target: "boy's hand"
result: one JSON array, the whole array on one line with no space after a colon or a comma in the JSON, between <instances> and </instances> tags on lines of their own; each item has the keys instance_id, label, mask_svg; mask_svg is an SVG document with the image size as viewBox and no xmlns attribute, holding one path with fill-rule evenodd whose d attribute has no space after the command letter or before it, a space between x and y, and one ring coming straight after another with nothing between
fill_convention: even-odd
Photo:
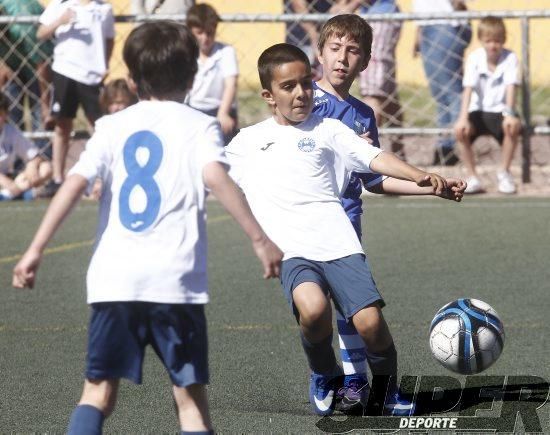
<instances>
[{"instance_id":1,"label":"boy's hand","mask_svg":"<svg viewBox=\"0 0 550 435\"><path fill-rule=\"evenodd\" d=\"M225 114L218 114L217 118L220 123L221 128L224 135L228 135L232 132L233 132L236 124L235 119L230 116L229 115L224 113Z\"/></svg>"},{"instance_id":2,"label":"boy's hand","mask_svg":"<svg viewBox=\"0 0 550 435\"><path fill-rule=\"evenodd\" d=\"M72 22L76 19L76 13L73 9L69 8L65 10L65 12L59 17L58 22L59 26L71 23Z\"/></svg>"},{"instance_id":3,"label":"boy's hand","mask_svg":"<svg viewBox=\"0 0 550 435\"><path fill-rule=\"evenodd\" d=\"M467 183L460 179L450 178L445 179L446 183L446 187L439 196L444 199L453 200L459 202L463 199L464 192L467 186Z\"/></svg>"},{"instance_id":4,"label":"boy's hand","mask_svg":"<svg viewBox=\"0 0 550 435\"><path fill-rule=\"evenodd\" d=\"M364 139L370 144L372 144L374 142L372 138L370 138L370 131L367 131L367 132L360 135L360 137Z\"/></svg>"},{"instance_id":5,"label":"boy's hand","mask_svg":"<svg viewBox=\"0 0 550 435\"><path fill-rule=\"evenodd\" d=\"M42 256L40 252L32 249L28 249L16 265L13 271L12 286L16 288L33 288L37 270L39 266Z\"/></svg>"},{"instance_id":6,"label":"boy's hand","mask_svg":"<svg viewBox=\"0 0 550 435\"><path fill-rule=\"evenodd\" d=\"M283 256L282 252L269 238L265 237L257 241L253 242L253 247L257 256L260 260L264 268L264 279L274 278L279 277L281 263Z\"/></svg>"},{"instance_id":7,"label":"boy's hand","mask_svg":"<svg viewBox=\"0 0 550 435\"><path fill-rule=\"evenodd\" d=\"M470 123L467 118L460 117L454 126L454 130L456 138L459 142L463 142L467 141L470 137L472 133L472 127Z\"/></svg>"},{"instance_id":8,"label":"boy's hand","mask_svg":"<svg viewBox=\"0 0 550 435\"><path fill-rule=\"evenodd\" d=\"M437 174L433 173L425 173L419 177L415 180L416 184L420 187L432 186L434 194L438 196L441 196L443 192L447 189L447 183L445 179L441 176Z\"/></svg>"},{"instance_id":9,"label":"boy's hand","mask_svg":"<svg viewBox=\"0 0 550 435\"><path fill-rule=\"evenodd\" d=\"M505 135L513 137L519 135L521 128L521 122L519 118L514 116L503 116L502 127Z\"/></svg>"}]
</instances>

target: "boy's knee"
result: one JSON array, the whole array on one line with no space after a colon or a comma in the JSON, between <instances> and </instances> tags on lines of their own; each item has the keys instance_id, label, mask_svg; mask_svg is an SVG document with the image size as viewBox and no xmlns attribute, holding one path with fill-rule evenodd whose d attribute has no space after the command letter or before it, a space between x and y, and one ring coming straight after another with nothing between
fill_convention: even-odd
<instances>
[{"instance_id":1,"label":"boy's knee","mask_svg":"<svg viewBox=\"0 0 550 435\"><path fill-rule=\"evenodd\" d=\"M329 322L331 318L330 310L330 306L326 300L320 300L306 301L301 304L298 308L300 316L300 324L304 326L309 327L325 322Z\"/></svg>"},{"instance_id":2,"label":"boy's knee","mask_svg":"<svg viewBox=\"0 0 550 435\"><path fill-rule=\"evenodd\" d=\"M389 329L382 315L380 308L376 305L372 305L361 310L353 316L353 323L357 331L369 345L369 348L373 348L372 350L382 349L391 343L392 339Z\"/></svg>"}]
</instances>

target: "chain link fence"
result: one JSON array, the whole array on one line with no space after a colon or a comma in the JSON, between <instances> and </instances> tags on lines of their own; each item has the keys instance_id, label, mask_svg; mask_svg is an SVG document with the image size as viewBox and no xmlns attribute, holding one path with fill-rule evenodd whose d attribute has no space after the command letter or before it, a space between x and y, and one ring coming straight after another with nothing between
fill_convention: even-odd
<instances>
[{"instance_id":1,"label":"chain link fence","mask_svg":"<svg viewBox=\"0 0 550 435\"><path fill-rule=\"evenodd\" d=\"M408 137L429 136L446 137L453 122L442 123L441 111L450 108L441 106L441 92L446 92L445 86L435 91L426 75L430 69L448 70L449 82L461 79L461 59L456 59L456 51L451 49L454 39L465 35L450 34L439 43L439 57L428 61L419 53L413 56L413 48L418 21L435 23L462 20L471 24L472 38L465 45L464 58L474 49L480 46L476 36L477 24L482 17L490 15L504 18L507 29L506 46L517 54L521 64L522 81L518 106L527 126L523 139L523 180L529 181L530 145L531 138L549 134L550 106L550 66L547 43L550 39L550 10L475 11L422 15L407 13L367 14L365 9L356 9L358 13L375 26L379 23L391 24L399 29L399 37L395 51L395 70L387 69L384 79L391 80L394 74L397 86L396 95L387 101L399 101L399 108L381 127L382 138L397 134L407 142ZM351 3L323 0L303 2L308 9L294 11L282 1L273 0L267 1L212 0L211 4L217 9L223 20L218 27L218 39L234 46L237 52L240 70L238 100L240 126L246 126L268 116L267 109L259 97L259 82L256 71L256 62L259 55L267 46L287 39L308 49L308 25L318 26L333 14L337 5ZM19 115L20 126L32 137L48 137L44 130L49 96L44 63L51 55L51 44L36 44L35 34L38 20L36 12L12 14L4 7L0 19L0 45L2 57L0 76L3 91L11 97L11 110ZM179 0L111 0L116 19L116 34L115 49L110 63L108 80L124 77L127 73L122 61L121 51L125 38L135 25L144 21L168 18L184 20L189 1ZM86 129L87 125L82 115L78 117L75 129ZM357 79L351 94L361 97L361 90ZM446 106L456 105L456 95ZM378 61L374 50L373 61Z\"/></svg>"}]
</instances>

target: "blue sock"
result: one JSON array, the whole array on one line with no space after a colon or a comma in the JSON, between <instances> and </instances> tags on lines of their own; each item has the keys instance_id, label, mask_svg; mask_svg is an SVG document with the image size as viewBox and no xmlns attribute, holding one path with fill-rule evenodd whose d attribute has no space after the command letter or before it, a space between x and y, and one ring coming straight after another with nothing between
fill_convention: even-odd
<instances>
[{"instance_id":1,"label":"blue sock","mask_svg":"<svg viewBox=\"0 0 550 435\"><path fill-rule=\"evenodd\" d=\"M89 405L78 405L74 410L71 416L68 428L67 435L101 435L104 418L103 414L99 409Z\"/></svg>"},{"instance_id":2,"label":"blue sock","mask_svg":"<svg viewBox=\"0 0 550 435\"><path fill-rule=\"evenodd\" d=\"M391 389L395 389L397 386L397 353L393 342L388 348L381 352L374 352L366 348L368 363L374 378L378 378L378 382L373 378L373 386L376 382L379 385L390 385Z\"/></svg>"}]
</instances>

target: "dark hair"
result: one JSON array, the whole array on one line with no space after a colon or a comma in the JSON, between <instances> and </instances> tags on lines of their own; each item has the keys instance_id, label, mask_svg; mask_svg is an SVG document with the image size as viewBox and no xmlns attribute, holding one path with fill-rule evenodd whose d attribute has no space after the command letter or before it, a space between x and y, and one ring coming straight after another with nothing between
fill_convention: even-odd
<instances>
[{"instance_id":1,"label":"dark hair","mask_svg":"<svg viewBox=\"0 0 550 435\"><path fill-rule=\"evenodd\" d=\"M280 65L297 61L305 64L310 71L311 69L310 63L306 54L301 49L294 45L285 43L280 43L272 46L263 51L258 60L257 66L259 74L260 81L263 88L271 91L271 84L273 77L273 70Z\"/></svg>"},{"instance_id":2,"label":"dark hair","mask_svg":"<svg viewBox=\"0 0 550 435\"><path fill-rule=\"evenodd\" d=\"M126 80L121 78L110 81L104 87L101 92L100 99L100 105L102 109L103 113L108 113L108 109L110 104L116 99L118 95L124 95L128 100L129 105L135 104L137 101L137 97L129 88Z\"/></svg>"},{"instance_id":3,"label":"dark hair","mask_svg":"<svg viewBox=\"0 0 550 435\"><path fill-rule=\"evenodd\" d=\"M188 28L173 21L163 20L152 22L147 22L133 29L126 40L123 51L123 58L129 70L130 75L137 87L138 96L142 99L147 99L151 97L164 98L178 92L185 92L191 87L193 79L198 69L197 60L199 53L197 42Z\"/></svg>"},{"instance_id":4,"label":"dark hair","mask_svg":"<svg viewBox=\"0 0 550 435\"><path fill-rule=\"evenodd\" d=\"M0 92L0 110L2 110L6 112L9 112L10 103L10 99L2 92Z\"/></svg>"},{"instance_id":5,"label":"dark hair","mask_svg":"<svg viewBox=\"0 0 550 435\"><path fill-rule=\"evenodd\" d=\"M197 27L202 29L211 28L215 28L220 21L222 21L214 8L208 4L204 3L200 4L194 5L187 10L186 19L186 24L188 28Z\"/></svg>"},{"instance_id":6,"label":"dark hair","mask_svg":"<svg viewBox=\"0 0 550 435\"><path fill-rule=\"evenodd\" d=\"M345 36L356 41L360 46L367 58L370 58L373 38L373 32L372 28L364 19L357 15L353 14L342 14L331 18L322 26L319 37L318 44L319 51L321 52L328 38L332 36L343 37Z\"/></svg>"}]
</instances>

